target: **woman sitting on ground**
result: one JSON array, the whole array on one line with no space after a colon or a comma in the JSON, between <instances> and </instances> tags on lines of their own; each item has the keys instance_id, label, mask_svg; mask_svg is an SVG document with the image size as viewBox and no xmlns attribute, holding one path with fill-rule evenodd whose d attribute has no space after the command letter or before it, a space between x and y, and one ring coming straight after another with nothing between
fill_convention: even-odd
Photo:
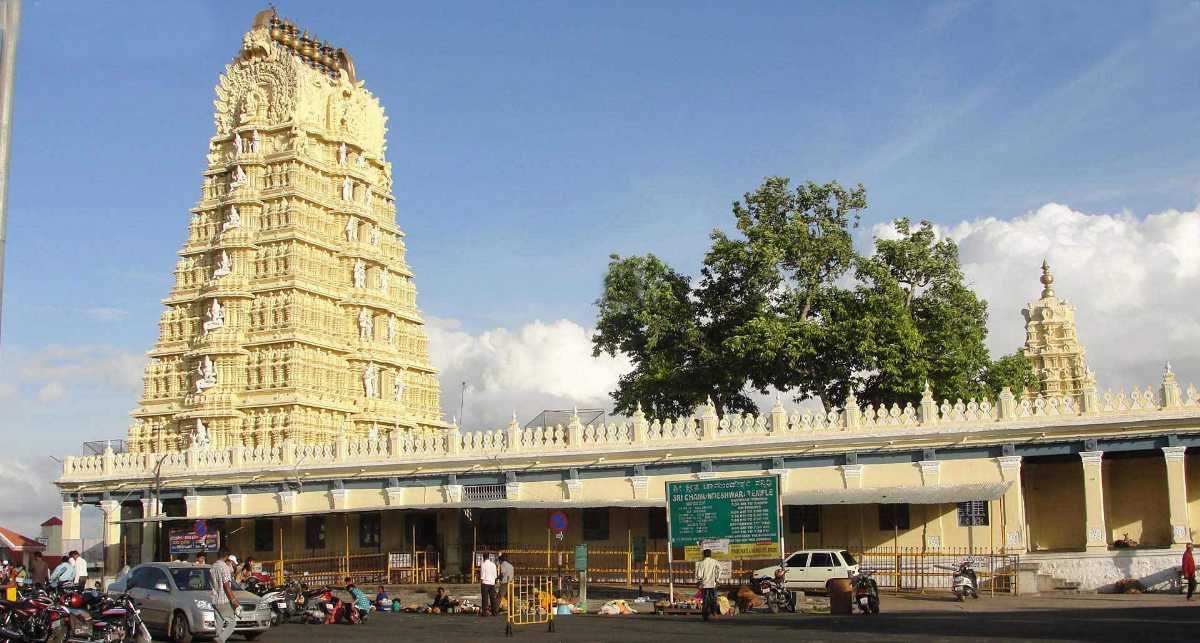
<instances>
[{"instance_id":1,"label":"woman sitting on ground","mask_svg":"<svg viewBox=\"0 0 1200 643\"><path fill-rule=\"evenodd\" d=\"M432 602L428 606L433 613L447 613L455 604L443 587L438 587Z\"/></svg>"}]
</instances>

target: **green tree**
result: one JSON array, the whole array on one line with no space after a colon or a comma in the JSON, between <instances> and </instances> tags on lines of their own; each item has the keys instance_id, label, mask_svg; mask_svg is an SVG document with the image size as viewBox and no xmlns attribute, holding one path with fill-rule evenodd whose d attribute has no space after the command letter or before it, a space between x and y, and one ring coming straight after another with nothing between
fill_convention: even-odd
<instances>
[{"instance_id":1,"label":"green tree","mask_svg":"<svg viewBox=\"0 0 1200 643\"><path fill-rule=\"evenodd\" d=\"M1039 383L1031 363L1022 351L1018 351L1001 357L992 362L984 376L983 381L984 388L990 399L995 400L1004 387L1009 387L1014 394L1019 396L1024 389L1036 391Z\"/></svg>"}]
</instances>

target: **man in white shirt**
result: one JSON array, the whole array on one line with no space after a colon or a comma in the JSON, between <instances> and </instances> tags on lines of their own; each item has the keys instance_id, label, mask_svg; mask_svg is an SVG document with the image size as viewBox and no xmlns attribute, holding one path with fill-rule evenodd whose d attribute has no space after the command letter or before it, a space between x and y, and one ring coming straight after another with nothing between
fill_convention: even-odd
<instances>
[{"instance_id":1,"label":"man in white shirt","mask_svg":"<svg viewBox=\"0 0 1200 643\"><path fill-rule=\"evenodd\" d=\"M496 588L497 574L497 567L490 555L485 555L480 565L481 599L481 616L495 616L498 612L498 600Z\"/></svg>"},{"instance_id":2,"label":"man in white shirt","mask_svg":"<svg viewBox=\"0 0 1200 643\"><path fill-rule=\"evenodd\" d=\"M210 601L214 610L216 628L215 639L218 643L224 643L233 633L236 627L239 607L232 586L233 569L237 563L237 558L222 548L217 559L210 568L213 587Z\"/></svg>"},{"instance_id":3,"label":"man in white shirt","mask_svg":"<svg viewBox=\"0 0 1200 643\"><path fill-rule=\"evenodd\" d=\"M72 550L71 555L73 559L73 565L75 569L75 581L81 590L87 589L88 569L88 563L80 553Z\"/></svg>"},{"instance_id":4,"label":"man in white shirt","mask_svg":"<svg viewBox=\"0 0 1200 643\"><path fill-rule=\"evenodd\" d=\"M696 579L703 596L702 611L703 620L708 621L711 614L718 614L717 606L716 589L720 571L720 564L712 556L711 549L705 549L702 554L703 558L696 566Z\"/></svg>"}]
</instances>

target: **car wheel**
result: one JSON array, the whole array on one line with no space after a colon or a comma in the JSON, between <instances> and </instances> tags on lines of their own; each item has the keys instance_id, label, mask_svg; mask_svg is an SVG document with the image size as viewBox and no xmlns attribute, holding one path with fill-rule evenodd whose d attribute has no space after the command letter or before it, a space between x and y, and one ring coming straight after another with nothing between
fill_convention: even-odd
<instances>
[{"instance_id":1,"label":"car wheel","mask_svg":"<svg viewBox=\"0 0 1200 643\"><path fill-rule=\"evenodd\" d=\"M169 629L170 639L173 643L191 643L193 639L189 624L185 615L181 612L177 611L173 616Z\"/></svg>"}]
</instances>

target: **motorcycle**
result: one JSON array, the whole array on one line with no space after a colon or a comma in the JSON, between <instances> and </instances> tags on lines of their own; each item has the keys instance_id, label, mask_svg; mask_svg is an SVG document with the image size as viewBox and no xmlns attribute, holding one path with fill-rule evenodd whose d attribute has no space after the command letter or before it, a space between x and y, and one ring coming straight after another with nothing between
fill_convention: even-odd
<instances>
[{"instance_id":1,"label":"motorcycle","mask_svg":"<svg viewBox=\"0 0 1200 643\"><path fill-rule=\"evenodd\" d=\"M759 593L763 595L768 609L772 613L777 613L782 610L795 611L795 599L793 594L785 588L785 572L782 568L776 571L774 578L762 578L759 582Z\"/></svg>"},{"instance_id":2,"label":"motorcycle","mask_svg":"<svg viewBox=\"0 0 1200 643\"><path fill-rule=\"evenodd\" d=\"M879 610L879 595L877 582L872 577L872 571L861 569L857 573L851 572L850 576L853 592L854 603L859 609L862 614L877 614Z\"/></svg>"},{"instance_id":3,"label":"motorcycle","mask_svg":"<svg viewBox=\"0 0 1200 643\"><path fill-rule=\"evenodd\" d=\"M256 578L246 580L245 586L246 590L263 598L272 610L272 626L276 626L289 621L298 613L296 600L300 592L299 584L291 580L280 586L270 586Z\"/></svg>"},{"instance_id":4,"label":"motorcycle","mask_svg":"<svg viewBox=\"0 0 1200 643\"><path fill-rule=\"evenodd\" d=\"M304 591L297 600L297 604L302 606L301 621L307 624L323 624L333 622L337 612L337 606L341 601L334 596L328 586L320 588Z\"/></svg>"},{"instance_id":5,"label":"motorcycle","mask_svg":"<svg viewBox=\"0 0 1200 643\"><path fill-rule=\"evenodd\" d=\"M22 643L29 642L62 643L66 638L66 626L67 614L65 609L55 603L50 596L39 588L25 593L16 601L0 600L0 643Z\"/></svg>"},{"instance_id":6,"label":"motorcycle","mask_svg":"<svg viewBox=\"0 0 1200 643\"><path fill-rule=\"evenodd\" d=\"M151 637L130 597L124 594L111 596L88 590L82 592L64 591L58 597L57 602L66 613L66 641L70 643L149 643Z\"/></svg>"}]
</instances>

